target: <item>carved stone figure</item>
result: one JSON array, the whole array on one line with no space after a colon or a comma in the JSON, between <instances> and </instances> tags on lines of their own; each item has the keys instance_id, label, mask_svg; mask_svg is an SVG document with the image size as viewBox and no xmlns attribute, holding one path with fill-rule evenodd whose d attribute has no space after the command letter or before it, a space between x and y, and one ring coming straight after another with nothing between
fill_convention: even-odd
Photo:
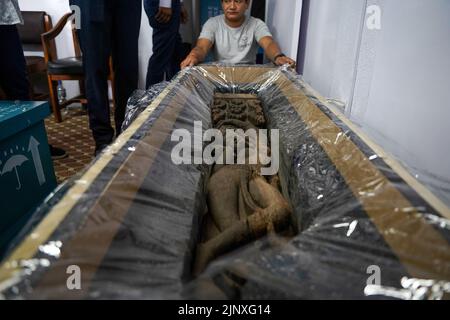
<instances>
[{"instance_id":1,"label":"carved stone figure","mask_svg":"<svg viewBox=\"0 0 450 320\"><path fill-rule=\"evenodd\" d=\"M238 247L263 236L270 232L280 232L291 229L292 217L292 209L279 190L278 176L266 178L260 175L260 164L249 164L248 160L244 165L229 165L215 164L207 187L208 211L203 224L203 236L197 248L194 269L194 275L198 275L215 258ZM264 128L266 121L260 102L255 95L216 94L211 111L213 126L221 131L225 135L225 129L252 129Z\"/></svg>"}]
</instances>

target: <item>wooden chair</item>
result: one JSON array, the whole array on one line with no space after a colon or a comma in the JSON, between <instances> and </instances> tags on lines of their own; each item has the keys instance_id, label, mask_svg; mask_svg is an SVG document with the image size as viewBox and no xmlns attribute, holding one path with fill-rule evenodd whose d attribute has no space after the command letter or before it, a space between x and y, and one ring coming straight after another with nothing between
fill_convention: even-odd
<instances>
[{"instance_id":1,"label":"wooden chair","mask_svg":"<svg viewBox=\"0 0 450 320\"><path fill-rule=\"evenodd\" d=\"M66 13L59 21L54 28L41 35L42 43L44 50L44 57L47 67L47 76L50 94L50 100L55 118L56 122L62 122L61 109L73 103L87 104L87 100L85 94L85 87L84 85L85 79L82 60L82 54L73 17L75 13ZM69 21L71 22L74 48L75 48L75 56L58 60L56 52L55 38L61 33ZM57 92L57 86L59 80L75 80L79 81L80 89L80 95L70 99L62 104L59 104ZM112 63L110 58L110 74L108 79L112 81L113 93L113 104L114 102L114 74L112 70Z\"/></svg>"},{"instance_id":2,"label":"wooden chair","mask_svg":"<svg viewBox=\"0 0 450 320\"><path fill-rule=\"evenodd\" d=\"M53 28L50 16L46 12L40 11L23 11L22 14L24 21L23 25L17 25L23 48L26 51L43 53L43 49L41 39L41 34L47 32ZM46 83L45 78L47 69L45 59L39 54L25 56L27 70L30 80L30 95L33 100L43 100L48 98L48 88L46 88ZM35 88L44 81L41 92L35 92Z\"/></svg>"}]
</instances>

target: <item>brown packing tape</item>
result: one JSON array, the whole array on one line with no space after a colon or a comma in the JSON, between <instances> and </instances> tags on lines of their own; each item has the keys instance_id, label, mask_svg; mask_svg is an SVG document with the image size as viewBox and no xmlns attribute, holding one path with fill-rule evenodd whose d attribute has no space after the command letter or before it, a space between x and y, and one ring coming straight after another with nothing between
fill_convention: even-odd
<instances>
[{"instance_id":1,"label":"brown packing tape","mask_svg":"<svg viewBox=\"0 0 450 320\"><path fill-rule=\"evenodd\" d=\"M324 98L307 84L303 83L307 90L311 92L322 104L326 105L328 109L348 127L367 145L380 157L414 190L431 206L442 216L450 220L450 208L439 199L428 189L417 180L397 161L390 156L388 156L384 150L373 142L364 132L356 126L335 107L327 102Z\"/></svg>"},{"instance_id":2,"label":"brown packing tape","mask_svg":"<svg viewBox=\"0 0 450 320\"><path fill-rule=\"evenodd\" d=\"M257 67L251 68L244 66L225 67L223 66L204 66L199 68L199 71L203 69L207 72L209 77L212 75L218 79L222 79L224 81L229 85L234 84L258 83L258 80L268 72L278 70L271 67Z\"/></svg>"},{"instance_id":3,"label":"brown packing tape","mask_svg":"<svg viewBox=\"0 0 450 320\"><path fill-rule=\"evenodd\" d=\"M135 151L129 157L116 173L97 202L90 210L83 225L71 239L64 245L59 262L50 267L48 271L38 284L30 298L46 297L52 299L80 299L87 295L92 280L111 244L140 187L151 168L163 144L170 136L173 126L184 105L181 101L171 104L171 108L166 108L143 139L138 144ZM61 284L65 283L67 279L66 269L75 262L82 271L81 276L82 290L67 290ZM129 171L133 171L134 175L130 176Z\"/></svg>"},{"instance_id":4,"label":"brown packing tape","mask_svg":"<svg viewBox=\"0 0 450 320\"><path fill-rule=\"evenodd\" d=\"M412 208L413 206L364 155L355 144L344 136L338 140L338 145L334 144L337 135L343 132L288 79L279 70L268 68L228 67L209 66L198 68L209 73L208 77L219 77L229 83L258 83L267 80L266 72L273 72L271 79L275 81L285 96L296 109L299 115L308 125L314 136L336 166L357 198L359 199L381 234L411 275L418 278L449 279L449 270L440 270L436 258L445 262L450 261L450 246L440 233L414 212L404 212L395 208ZM64 245L62 263L56 262L41 280L34 293L33 298L83 298L89 289L89 283L107 251L121 220L126 213L134 194L139 187L151 166L151 161L157 154L146 153L138 146L110 182L89 214L83 229ZM42 222L17 248L0 268L0 289L3 281L10 280L11 276L20 269L16 264L23 259L31 259L36 253L40 245L46 242L51 235L76 204L79 196L86 192L91 184L113 158L113 154L123 146L167 95L179 82L184 73L182 73L136 120L122 135L118 142L112 147L113 151L102 156L81 179L86 184L76 184L52 210ZM71 261L80 264L81 257L89 263L83 267L83 291L78 293L55 292L51 289L61 287L61 281L66 281L67 277L65 266ZM156 147L161 144L170 132L170 123L175 121L181 109L171 108L170 112L164 112L142 142ZM382 158L398 172L416 190L440 213L449 209L442 205L398 166L394 166L387 156ZM373 190L364 183L367 176L376 177L384 187L383 191L372 196L363 196L360 192L370 194ZM114 215L114 222L107 224L101 229L96 228L97 234L89 234L89 225L100 218ZM139 161L140 171L132 181L126 173L127 169L131 166L143 156L149 159L144 168ZM88 256L89 249L85 249L94 241L103 249ZM128 198L122 199L119 206L110 200L126 192ZM352 165L343 159L347 152L351 153L357 166ZM415 239L421 239L425 245L412 241L412 237L403 237L402 233L413 235ZM366 137L365 142L378 153L380 153ZM362 135L346 120L346 124L360 136ZM397 233L390 232L393 228L397 229ZM386 203L390 203L392 207L386 208ZM420 231L420 236L416 235L416 231ZM381 203L383 210L379 210Z\"/></svg>"},{"instance_id":5,"label":"brown packing tape","mask_svg":"<svg viewBox=\"0 0 450 320\"><path fill-rule=\"evenodd\" d=\"M424 279L450 280L450 270L441 269L440 265L444 265L450 261L450 245L443 236L428 223L415 211L414 207L372 163L350 139L341 131L339 127L303 94L295 86L288 78L284 75L277 80L277 85L305 123L315 138L327 154L340 173L355 196L361 203L380 233L412 277ZM377 184L367 184L367 181L377 181ZM352 156L352 161L345 160L348 155ZM412 208L406 212L402 208ZM420 237L421 241L416 241Z\"/></svg>"},{"instance_id":6,"label":"brown packing tape","mask_svg":"<svg viewBox=\"0 0 450 320\"><path fill-rule=\"evenodd\" d=\"M215 97L218 99L248 99L252 100L258 97L255 96L257 95L251 94L232 94L234 95L219 93L215 93Z\"/></svg>"},{"instance_id":7,"label":"brown packing tape","mask_svg":"<svg viewBox=\"0 0 450 320\"><path fill-rule=\"evenodd\" d=\"M133 123L127 130L122 133L118 140L110 147L109 152L104 153L78 181L82 183L76 183L59 202L47 215L44 219L22 242L2 264L0 267L0 290L4 287L3 283L7 285L15 282L21 271L20 262L34 257L38 250L40 245L46 242L51 235L70 212L77 203L79 198L86 192L101 172L110 162L113 158L116 151L120 150L123 146L135 133L149 116L176 85L179 81L182 75L179 75L152 103ZM124 168L119 168L119 171Z\"/></svg>"}]
</instances>

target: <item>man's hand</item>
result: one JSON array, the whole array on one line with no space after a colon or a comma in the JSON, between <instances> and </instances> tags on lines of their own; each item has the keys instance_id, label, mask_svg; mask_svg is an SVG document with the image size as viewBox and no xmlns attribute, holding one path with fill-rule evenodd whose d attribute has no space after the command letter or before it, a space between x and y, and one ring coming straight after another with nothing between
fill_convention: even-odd
<instances>
[{"instance_id":1,"label":"man's hand","mask_svg":"<svg viewBox=\"0 0 450 320\"><path fill-rule=\"evenodd\" d=\"M190 66L194 66L198 64L199 63L199 59L195 56L197 55L190 53L186 58L180 65L181 69L183 69Z\"/></svg>"},{"instance_id":2,"label":"man's hand","mask_svg":"<svg viewBox=\"0 0 450 320\"><path fill-rule=\"evenodd\" d=\"M194 47L186 58L180 65L181 69L183 69L190 66L194 66L200 63L205 60L205 58L213 45L213 44L210 40L202 38L200 38L197 42L196 46Z\"/></svg>"},{"instance_id":3,"label":"man's hand","mask_svg":"<svg viewBox=\"0 0 450 320\"><path fill-rule=\"evenodd\" d=\"M172 10L171 8L159 7L159 11L158 12L155 16L155 19L160 23L161 23L165 24L169 22L172 16Z\"/></svg>"},{"instance_id":4,"label":"man's hand","mask_svg":"<svg viewBox=\"0 0 450 320\"><path fill-rule=\"evenodd\" d=\"M264 50L267 57L271 60L272 60L281 52L282 52L280 48L276 42L274 41L272 37L268 36L267 36L260 39L259 44ZM284 56L279 56L279 57L275 59L274 63L279 66L281 66L285 64L289 64L291 68L295 68L296 64L296 62L292 59L288 57Z\"/></svg>"},{"instance_id":5,"label":"man's hand","mask_svg":"<svg viewBox=\"0 0 450 320\"><path fill-rule=\"evenodd\" d=\"M183 4L181 7L181 22L182 24L186 24L188 22L189 18L188 12L187 11Z\"/></svg>"},{"instance_id":6,"label":"man's hand","mask_svg":"<svg viewBox=\"0 0 450 320\"><path fill-rule=\"evenodd\" d=\"M281 66L287 64L291 65L290 66L290 67L295 68L296 64L296 62L292 59L286 56L280 56L274 61L276 65Z\"/></svg>"}]
</instances>

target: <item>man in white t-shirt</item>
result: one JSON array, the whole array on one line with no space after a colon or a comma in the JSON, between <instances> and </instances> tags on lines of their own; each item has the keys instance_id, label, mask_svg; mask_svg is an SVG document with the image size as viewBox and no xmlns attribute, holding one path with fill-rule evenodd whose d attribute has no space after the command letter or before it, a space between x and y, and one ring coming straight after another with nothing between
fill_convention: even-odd
<instances>
[{"instance_id":1,"label":"man in white t-shirt","mask_svg":"<svg viewBox=\"0 0 450 320\"><path fill-rule=\"evenodd\" d=\"M251 64L255 63L256 55L259 45L263 48L267 57L277 65L281 65L288 64L295 68L295 61L283 54L278 45L274 40L266 24L259 19L252 17L247 17L245 13L249 6L249 0L222 0L222 6L224 14L210 19L206 22L200 35L196 46L181 64L182 68L196 65L204 60L210 50L214 47L215 61L234 64Z\"/></svg>"}]
</instances>

